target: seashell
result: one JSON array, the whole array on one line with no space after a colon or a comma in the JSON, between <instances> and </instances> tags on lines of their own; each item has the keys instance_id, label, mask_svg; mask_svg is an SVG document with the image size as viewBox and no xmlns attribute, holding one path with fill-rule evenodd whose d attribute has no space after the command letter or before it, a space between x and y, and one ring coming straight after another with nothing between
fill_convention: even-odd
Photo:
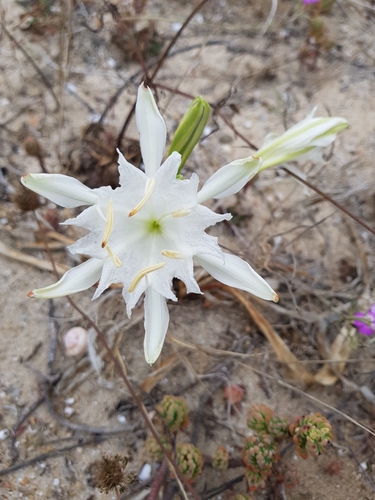
<instances>
[{"instance_id":1,"label":"seashell","mask_svg":"<svg viewBox=\"0 0 375 500\"><path fill-rule=\"evenodd\" d=\"M65 351L68 356L79 356L87 351L88 343L88 334L87 330L81 327L73 327L66 332L64 336L64 341Z\"/></svg>"}]
</instances>

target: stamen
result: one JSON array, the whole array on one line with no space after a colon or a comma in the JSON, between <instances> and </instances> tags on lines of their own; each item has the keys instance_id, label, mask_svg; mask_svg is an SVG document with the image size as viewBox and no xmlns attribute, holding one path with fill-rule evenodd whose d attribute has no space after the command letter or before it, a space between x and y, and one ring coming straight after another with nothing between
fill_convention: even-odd
<instances>
[{"instance_id":1,"label":"stamen","mask_svg":"<svg viewBox=\"0 0 375 500\"><path fill-rule=\"evenodd\" d=\"M107 243L105 247L105 248L110 258L117 268L122 266L122 262L120 260L114 253L110 246Z\"/></svg>"},{"instance_id":2,"label":"stamen","mask_svg":"<svg viewBox=\"0 0 375 500\"><path fill-rule=\"evenodd\" d=\"M191 213L191 209L182 209L182 208L174 212L172 212L172 217L177 218L184 217L190 214Z\"/></svg>"},{"instance_id":3,"label":"stamen","mask_svg":"<svg viewBox=\"0 0 375 500\"><path fill-rule=\"evenodd\" d=\"M163 268L166 264L166 262L162 262L151 266L147 267L141 270L134 279L130 285L128 290L130 294L131 293L133 292L140 281L148 274L159 269Z\"/></svg>"},{"instance_id":4,"label":"stamen","mask_svg":"<svg viewBox=\"0 0 375 500\"><path fill-rule=\"evenodd\" d=\"M106 215L107 215L106 220L106 225L102 243L101 246L102 248L106 247L108 241L113 229L114 218L113 209L113 204L112 199L111 197L107 206L107 210Z\"/></svg>"},{"instance_id":5,"label":"stamen","mask_svg":"<svg viewBox=\"0 0 375 500\"><path fill-rule=\"evenodd\" d=\"M163 256L164 256L171 259L185 259L186 257L187 256L183 253L178 251L168 250L164 250L161 252Z\"/></svg>"},{"instance_id":6,"label":"stamen","mask_svg":"<svg viewBox=\"0 0 375 500\"><path fill-rule=\"evenodd\" d=\"M130 211L132 212L129 212L128 217L131 217L141 210L146 203L150 197L153 191L155 184L155 180L154 178L150 178L147 183L144 197L142 199L135 208Z\"/></svg>"},{"instance_id":7,"label":"stamen","mask_svg":"<svg viewBox=\"0 0 375 500\"><path fill-rule=\"evenodd\" d=\"M173 218L177 218L184 217L190 214L191 213L191 209L185 209L181 208L177 210L172 212L167 213L163 215L159 218L159 221L167 217L172 216Z\"/></svg>"}]
</instances>

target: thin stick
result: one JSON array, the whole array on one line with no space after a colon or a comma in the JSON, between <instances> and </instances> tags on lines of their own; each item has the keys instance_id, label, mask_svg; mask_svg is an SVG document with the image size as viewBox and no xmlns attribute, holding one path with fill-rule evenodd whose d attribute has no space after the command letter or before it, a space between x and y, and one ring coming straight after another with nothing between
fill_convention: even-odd
<instances>
[{"instance_id":1,"label":"thin stick","mask_svg":"<svg viewBox=\"0 0 375 500\"><path fill-rule=\"evenodd\" d=\"M318 188L312 184L296 174L285 167L281 167L281 169L288 173L292 177L296 179L314 191L318 194L323 198L328 201L335 206L344 213L363 227L372 234L375 235L375 229L372 228L348 210L342 205L323 192Z\"/></svg>"},{"instance_id":2,"label":"thin stick","mask_svg":"<svg viewBox=\"0 0 375 500\"><path fill-rule=\"evenodd\" d=\"M153 80L161 68L174 45L180 37L182 33L190 22L199 11L209 0L201 0L201 2L195 7L191 13L186 19L179 30L171 41L161 57L156 67L152 73L150 79Z\"/></svg>"},{"instance_id":3,"label":"thin stick","mask_svg":"<svg viewBox=\"0 0 375 500\"><path fill-rule=\"evenodd\" d=\"M33 67L51 94L56 103L56 107L55 111L58 111L60 106L59 101L55 93L51 84L47 78L28 53L22 46L13 36L7 29L1 21L1 27L5 33L16 46L24 55L29 62Z\"/></svg>"},{"instance_id":4,"label":"thin stick","mask_svg":"<svg viewBox=\"0 0 375 500\"><path fill-rule=\"evenodd\" d=\"M23 462L19 464L16 464L7 468L0 470L0 476L3 476L15 471L22 469L34 464L60 455L77 448L77 447L81 447L94 445L96 446L100 443L109 438L110 437L96 436L87 441L80 440L76 443L72 445L48 452L44 453L33 458L29 460Z\"/></svg>"},{"instance_id":5,"label":"thin stick","mask_svg":"<svg viewBox=\"0 0 375 500\"><path fill-rule=\"evenodd\" d=\"M6 246L4 243L0 242L0 255L16 260L25 264L29 264L40 269L49 271L53 271L53 268L50 262L42 260L11 248ZM60 276L70 269L70 267L60 264L56 263L55 266L57 274Z\"/></svg>"}]
</instances>

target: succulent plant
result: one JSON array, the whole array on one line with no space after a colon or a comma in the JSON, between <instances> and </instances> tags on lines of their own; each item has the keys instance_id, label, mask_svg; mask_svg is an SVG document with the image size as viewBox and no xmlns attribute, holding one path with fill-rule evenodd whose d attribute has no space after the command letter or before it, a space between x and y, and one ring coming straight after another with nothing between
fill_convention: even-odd
<instances>
[{"instance_id":1,"label":"succulent plant","mask_svg":"<svg viewBox=\"0 0 375 500\"><path fill-rule=\"evenodd\" d=\"M188 421L188 407L185 398L181 397L177 397L172 395L165 395L163 399L160 404L156 406L156 408L164 422L171 432L176 432L186 426Z\"/></svg>"},{"instance_id":2,"label":"succulent plant","mask_svg":"<svg viewBox=\"0 0 375 500\"><path fill-rule=\"evenodd\" d=\"M201 452L192 444L183 444L177 447L177 464L183 474L187 480L192 481L199 475L202 473L203 467L203 456Z\"/></svg>"},{"instance_id":3,"label":"succulent plant","mask_svg":"<svg viewBox=\"0 0 375 500\"><path fill-rule=\"evenodd\" d=\"M270 470L273 463L279 459L279 456L277 450L277 445L271 436L264 434L254 435L246 438L242 452L242 459L246 466L254 471Z\"/></svg>"},{"instance_id":4,"label":"succulent plant","mask_svg":"<svg viewBox=\"0 0 375 500\"><path fill-rule=\"evenodd\" d=\"M149 456L151 461L157 462L162 460L164 456L164 454L162 450L157 442L155 438L151 437L146 440L145 444L146 450ZM160 439L166 449L171 450L172 448L171 444L165 436L160 436Z\"/></svg>"},{"instance_id":5,"label":"succulent plant","mask_svg":"<svg viewBox=\"0 0 375 500\"><path fill-rule=\"evenodd\" d=\"M290 425L290 431L297 449L297 452L302 458L306 459L309 454L314 457L316 457L323 453L326 446L330 443L333 438L331 432L331 426L326 418L320 414L318 413L312 415L299 417L294 423Z\"/></svg>"},{"instance_id":6,"label":"succulent plant","mask_svg":"<svg viewBox=\"0 0 375 500\"><path fill-rule=\"evenodd\" d=\"M271 419L274 413L270 408L263 404L254 404L250 409L248 413L247 426L252 430L259 433L263 432L268 433L268 426Z\"/></svg>"},{"instance_id":7,"label":"succulent plant","mask_svg":"<svg viewBox=\"0 0 375 500\"><path fill-rule=\"evenodd\" d=\"M271 470L270 469L266 470L261 470L255 471L251 469L246 469L245 474L246 479L248 484L248 487L250 491L254 491L258 489L259 488L264 488L265 486L265 481L267 477L271 474Z\"/></svg>"},{"instance_id":8,"label":"succulent plant","mask_svg":"<svg viewBox=\"0 0 375 500\"><path fill-rule=\"evenodd\" d=\"M212 458L212 467L216 469L223 470L227 468L228 467L229 459L229 453L225 447L223 446L219 446L216 451Z\"/></svg>"},{"instance_id":9,"label":"succulent plant","mask_svg":"<svg viewBox=\"0 0 375 500\"><path fill-rule=\"evenodd\" d=\"M288 436L289 434L289 424L288 420L284 417L280 417L277 415L273 415L270 420L268 426L268 431L271 436L275 439L280 440Z\"/></svg>"},{"instance_id":10,"label":"succulent plant","mask_svg":"<svg viewBox=\"0 0 375 500\"><path fill-rule=\"evenodd\" d=\"M300 481L300 476L298 468L296 464L287 464L282 467L279 475L279 479L284 485L286 489L289 489L294 487L298 485Z\"/></svg>"}]
</instances>

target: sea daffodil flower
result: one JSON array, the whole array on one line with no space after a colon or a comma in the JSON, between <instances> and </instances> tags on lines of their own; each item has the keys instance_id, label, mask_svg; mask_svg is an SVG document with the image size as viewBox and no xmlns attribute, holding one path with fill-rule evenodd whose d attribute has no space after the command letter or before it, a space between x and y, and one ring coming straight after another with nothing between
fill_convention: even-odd
<instances>
[{"instance_id":1,"label":"sea daffodil flower","mask_svg":"<svg viewBox=\"0 0 375 500\"><path fill-rule=\"evenodd\" d=\"M338 132L348 127L348 123L344 118L336 117L313 117L315 108L306 118L289 129L280 136L269 141L252 156L244 159L236 160L220 169L211 176L198 194L198 199L200 203L211 197L218 198L237 193L256 173L276 165L299 158L315 158L321 161L323 148L330 145L336 138ZM221 189L223 184L227 186L226 190Z\"/></svg>"},{"instance_id":2,"label":"sea daffodil flower","mask_svg":"<svg viewBox=\"0 0 375 500\"><path fill-rule=\"evenodd\" d=\"M71 269L55 284L30 292L29 296L40 298L53 298L67 295L87 289L99 281L93 299L97 297L113 283L123 283L123 295L129 316L143 293L145 293L145 336L144 347L146 361L151 364L159 357L170 320L166 300L177 300L171 289L173 277L181 279L186 285L188 292L201 293L193 273L193 258L214 277L225 284L247 291L267 300L277 300L277 296L270 286L247 263L236 256L223 252L219 246L216 238L206 234L205 229L221 221L232 219L230 214L217 214L199 203L198 176L194 173L188 181L176 178L182 156L175 151L161 165L166 139L166 127L149 88L142 84L139 88L136 109L136 122L140 135L140 143L145 172L133 166L119 153L120 187L113 189L109 186L90 189L72 177L56 174L29 174L22 177L23 185L64 207L90 206L75 218L64 223L79 226L89 230L88 234L69 247L71 252L90 256L89 260ZM228 190L228 185L222 181L213 183L217 193Z\"/></svg>"}]
</instances>

